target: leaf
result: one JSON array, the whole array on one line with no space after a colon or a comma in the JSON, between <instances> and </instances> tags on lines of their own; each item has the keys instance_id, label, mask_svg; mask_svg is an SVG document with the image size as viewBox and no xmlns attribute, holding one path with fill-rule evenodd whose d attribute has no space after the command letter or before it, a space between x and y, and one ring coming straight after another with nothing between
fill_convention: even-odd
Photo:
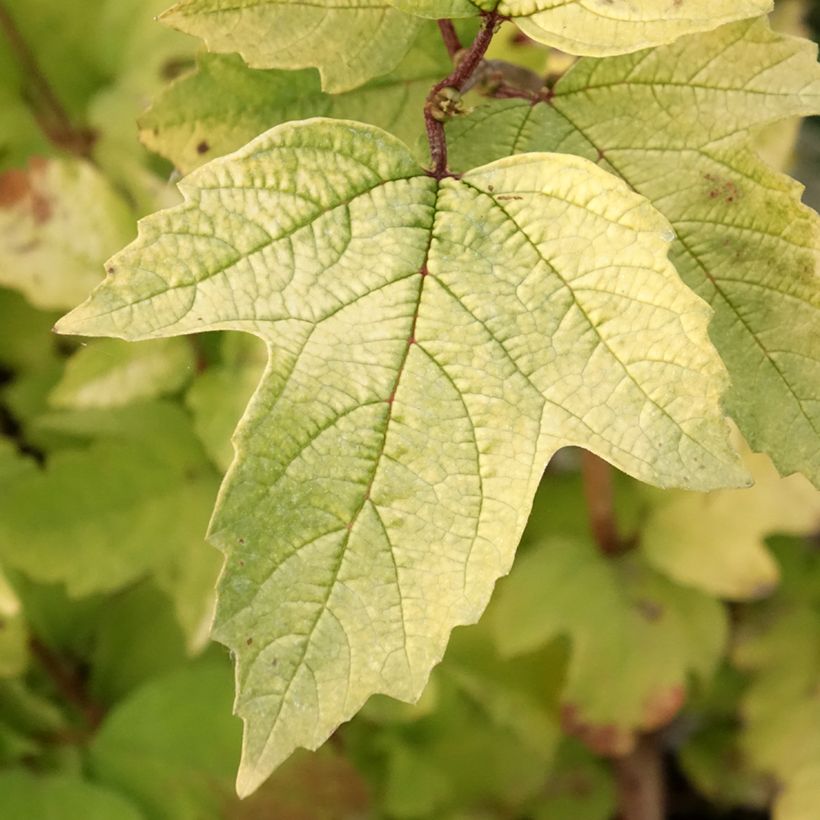
<instances>
[{"instance_id":1,"label":"leaf","mask_svg":"<svg viewBox=\"0 0 820 820\"><path fill-rule=\"evenodd\" d=\"M584 511L580 510L572 527L562 529L557 519L541 518L537 529L528 528L529 549L520 555L510 576L500 583L489 614L496 644L503 655L510 658L536 649L562 637L569 638L571 649L567 678L561 698L565 730L580 737L599 754L623 755L632 749L636 730L654 730L668 723L684 702L689 673L705 678L711 675L722 653L727 635L727 622L721 605L699 592L674 585L647 567L639 554L630 553L618 558L606 557L588 535ZM536 507L556 504L555 481L546 480L536 499Z\"/></svg>"},{"instance_id":2,"label":"leaf","mask_svg":"<svg viewBox=\"0 0 820 820\"><path fill-rule=\"evenodd\" d=\"M237 52L251 68L273 68L296 69L315 67L319 70L323 90L332 93L348 91L374 77L391 71L407 52L421 24L417 19L393 8L389 0L356 0L328 3L300 0L241 0L229 6L219 0L182 0L160 17L163 21L185 32L203 38L210 50L218 52Z\"/></svg>"},{"instance_id":3,"label":"leaf","mask_svg":"<svg viewBox=\"0 0 820 820\"><path fill-rule=\"evenodd\" d=\"M26 769L20 768L0 771L0 792L3 796L3 812L16 820L75 820L79 817L89 820L145 820L144 815L131 803L116 791L86 781L73 774L34 774Z\"/></svg>"},{"instance_id":4,"label":"leaf","mask_svg":"<svg viewBox=\"0 0 820 820\"><path fill-rule=\"evenodd\" d=\"M0 678L17 677L25 671L28 664L28 634L22 612L20 601L0 567ZM2 449L0 449L0 458L2 458ZM4 470L0 465L0 471ZM1 439L0 444L4 443Z\"/></svg>"},{"instance_id":5,"label":"leaf","mask_svg":"<svg viewBox=\"0 0 820 820\"><path fill-rule=\"evenodd\" d=\"M689 0L671 3L667 0L642 0L638 3L627 0L505 0L479 0L473 3L466 0L396 0L395 5L406 12L437 18L468 16L494 10L503 17L511 19L529 38L573 54L597 56L620 54L670 42L684 35L713 29L725 23L754 16L772 10L772 0Z\"/></svg>"},{"instance_id":6,"label":"leaf","mask_svg":"<svg viewBox=\"0 0 820 820\"><path fill-rule=\"evenodd\" d=\"M234 452L231 437L241 416L262 376L268 352L258 339L245 335L229 334L223 344L223 363L211 366L198 376L188 391L185 398L186 405L193 415L194 428L210 457L222 472L226 471L233 460Z\"/></svg>"},{"instance_id":7,"label":"leaf","mask_svg":"<svg viewBox=\"0 0 820 820\"><path fill-rule=\"evenodd\" d=\"M75 159L51 159L33 158L25 170L9 170L0 176L0 285L20 290L35 307L48 310L67 308L101 280L103 262L108 255L132 235L133 214L102 175L89 163Z\"/></svg>"},{"instance_id":8,"label":"leaf","mask_svg":"<svg viewBox=\"0 0 820 820\"><path fill-rule=\"evenodd\" d=\"M208 820L222 817L222 804L229 795L230 781L239 752L240 726L230 715L232 680L227 663L203 659L149 682L134 692L111 711L92 742L89 752L89 769L95 779L127 795L140 806L149 820Z\"/></svg>"},{"instance_id":9,"label":"leaf","mask_svg":"<svg viewBox=\"0 0 820 820\"><path fill-rule=\"evenodd\" d=\"M180 552L189 557L192 543L201 551L211 552L201 540L215 491L214 477L182 412L167 404L133 407L133 416L141 415L152 437L104 436L85 449L63 449L51 455L45 470L33 471L4 484L0 499L0 557L6 565L20 570L41 582L63 582L72 597L114 590L175 559Z\"/></svg>"},{"instance_id":10,"label":"leaf","mask_svg":"<svg viewBox=\"0 0 820 820\"><path fill-rule=\"evenodd\" d=\"M817 266L820 237L817 214L799 203L800 185L767 169L751 150L748 130L782 118L820 111L820 75L814 44L772 33L763 19L730 25L709 34L681 39L674 45L621 58L580 61L554 88L554 98L534 106L523 100L491 102L464 119L453 121L448 131L455 170L521 151L562 150L597 160L654 203L671 222L677 235L670 255L685 282L712 305L716 313L709 332L733 378L725 403L752 449L769 453L782 475L799 470L820 485L820 335L816 331L820 301Z\"/></svg>"},{"instance_id":11,"label":"leaf","mask_svg":"<svg viewBox=\"0 0 820 820\"><path fill-rule=\"evenodd\" d=\"M451 70L451 61L433 24L425 22L412 48L392 72L350 92L331 95L321 90L315 71L255 70L247 67L236 55L201 54L195 72L184 75L166 89L140 120L141 139L148 147L171 160L183 173L187 173L211 158L229 153L272 126L291 120L320 116L355 119L385 128L412 147L423 132L423 105L430 88Z\"/></svg>"},{"instance_id":12,"label":"leaf","mask_svg":"<svg viewBox=\"0 0 820 820\"><path fill-rule=\"evenodd\" d=\"M741 701L742 728L741 747L747 760L757 769L775 775L781 788L775 802L773 815L776 820L811 820L810 806L816 805L817 783L820 776L820 587L820 564L816 549L809 544L785 540L775 546L783 575L783 586L772 599L750 610L741 622L732 657L734 664L752 677Z\"/></svg>"},{"instance_id":13,"label":"leaf","mask_svg":"<svg viewBox=\"0 0 820 820\"><path fill-rule=\"evenodd\" d=\"M746 452L744 460L755 480L753 488L741 490L720 490L707 494L680 492L650 493L650 512L640 534L641 549L653 566L679 583L696 587L719 597L740 600L770 595L779 580L778 568L763 540L774 534L810 535L820 529L820 493L800 474L781 479L768 457Z\"/></svg>"},{"instance_id":14,"label":"leaf","mask_svg":"<svg viewBox=\"0 0 820 820\"><path fill-rule=\"evenodd\" d=\"M192 347L182 340L169 339L136 344L126 344L117 340L104 340L78 350L67 363L63 376L50 395L50 404L56 407L79 409L117 407L136 401L150 399L179 390L189 379L193 371L194 357Z\"/></svg>"},{"instance_id":15,"label":"leaf","mask_svg":"<svg viewBox=\"0 0 820 820\"><path fill-rule=\"evenodd\" d=\"M267 340L269 366L235 437L237 454L212 524L211 539L227 553L214 636L234 649L239 663L237 711L248 724L238 791L248 794L297 746L316 747L375 691L410 700L417 698L454 625L478 619L497 577L507 571L547 458L562 444L582 442L638 477L658 483L705 488L743 482L718 404L724 371L706 338L707 309L680 283L665 258L667 226L646 203L586 160L548 155L518 157L437 182L420 169L404 146L381 130L350 122L314 120L277 127L233 155L200 168L182 183L186 204L143 221L139 240L109 262L114 274L83 304L58 323L59 332L151 339L206 330L245 330ZM609 282L628 270L639 288Z\"/></svg>"}]
</instances>

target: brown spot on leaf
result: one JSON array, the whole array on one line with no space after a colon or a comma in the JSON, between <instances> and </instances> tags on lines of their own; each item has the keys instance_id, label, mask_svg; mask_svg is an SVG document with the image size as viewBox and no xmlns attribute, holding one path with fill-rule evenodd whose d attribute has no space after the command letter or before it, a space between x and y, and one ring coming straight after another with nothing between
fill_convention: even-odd
<instances>
[{"instance_id":1,"label":"brown spot on leaf","mask_svg":"<svg viewBox=\"0 0 820 820\"><path fill-rule=\"evenodd\" d=\"M669 724L681 709L685 701L686 694L685 689L682 685L678 684L654 692L646 700L643 712L641 728L647 731L653 731Z\"/></svg>"},{"instance_id":2,"label":"brown spot on leaf","mask_svg":"<svg viewBox=\"0 0 820 820\"><path fill-rule=\"evenodd\" d=\"M630 753L635 748L635 734L627 728L611 724L595 724L587 721L582 717L578 707L572 704L564 704L561 708L561 725L564 732L569 735L576 737L595 753L603 756L620 757Z\"/></svg>"},{"instance_id":3,"label":"brown spot on leaf","mask_svg":"<svg viewBox=\"0 0 820 820\"><path fill-rule=\"evenodd\" d=\"M206 153L210 150L210 146L208 142L203 140L196 146L197 153L201 155Z\"/></svg>"},{"instance_id":4,"label":"brown spot on leaf","mask_svg":"<svg viewBox=\"0 0 820 820\"><path fill-rule=\"evenodd\" d=\"M663 616L664 610L662 605L654 601L647 599L637 599L634 605L638 612L649 622L657 622Z\"/></svg>"},{"instance_id":5,"label":"brown spot on leaf","mask_svg":"<svg viewBox=\"0 0 820 820\"><path fill-rule=\"evenodd\" d=\"M0 208L13 208L17 207L28 210L37 224L42 224L50 219L52 212L51 203L42 191L38 183L45 169L47 162L43 157L32 157L29 162L28 169L12 169L0 175Z\"/></svg>"}]
</instances>

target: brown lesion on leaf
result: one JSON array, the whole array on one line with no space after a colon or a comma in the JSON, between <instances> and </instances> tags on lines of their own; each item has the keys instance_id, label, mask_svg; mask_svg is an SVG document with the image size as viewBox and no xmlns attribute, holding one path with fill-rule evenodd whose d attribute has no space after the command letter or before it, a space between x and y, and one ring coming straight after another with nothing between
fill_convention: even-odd
<instances>
[{"instance_id":1,"label":"brown lesion on leaf","mask_svg":"<svg viewBox=\"0 0 820 820\"><path fill-rule=\"evenodd\" d=\"M707 184L707 191L709 200L719 200L731 204L739 200L742 194L741 190L737 184L732 180L710 173L705 173L703 176Z\"/></svg>"},{"instance_id":2,"label":"brown lesion on leaf","mask_svg":"<svg viewBox=\"0 0 820 820\"><path fill-rule=\"evenodd\" d=\"M0 208L5 209L19 208L28 210L36 224L42 224L48 221L52 215L52 206L50 201L43 192L40 182L47 165L47 160L41 157L32 157L26 169L12 169L0 175Z\"/></svg>"}]
</instances>

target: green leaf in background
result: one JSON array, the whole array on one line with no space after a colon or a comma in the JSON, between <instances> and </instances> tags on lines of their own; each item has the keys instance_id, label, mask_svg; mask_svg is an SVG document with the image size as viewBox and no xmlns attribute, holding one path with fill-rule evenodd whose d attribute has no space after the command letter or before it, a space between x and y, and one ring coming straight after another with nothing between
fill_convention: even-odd
<instances>
[{"instance_id":1,"label":"green leaf in background","mask_svg":"<svg viewBox=\"0 0 820 820\"><path fill-rule=\"evenodd\" d=\"M155 398L180 390L192 376L195 362L194 350L185 340L169 339L129 345L118 340L102 340L77 351L68 362L62 377L48 398L53 407L75 409L119 407L135 401Z\"/></svg>"},{"instance_id":2,"label":"green leaf in background","mask_svg":"<svg viewBox=\"0 0 820 820\"><path fill-rule=\"evenodd\" d=\"M489 612L498 649L507 658L536 649L562 636L571 641L571 655L562 699L565 727L600 753L620 755L631 751L637 730L652 730L666 724L684 702L689 674L705 679L712 674L725 647L728 627L721 604L701 593L675 584L656 573L635 552L616 558L605 556L587 533L585 510L580 509L573 528L564 530L543 513L531 524L525 537L529 547L519 558L510 576L500 583ZM563 496L551 497L557 479L544 481L534 506L548 509Z\"/></svg>"},{"instance_id":3,"label":"green leaf in background","mask_svg":"<svg viewBox=\"0 0 820 820\"><path fill-rule=\"evenodd\" d=\"M65 774L34 774L25 769L10 769L0 773L0 792L4 816L14 820L100 820L147 820L146 816L130 801L119 792L84 780L77 775Z\"/></svg>"},{"instance_id":4,"label":"green leaf in background","mask_svg":"<svg viewBox=\"0 0 820 820\"><path fill-rule=\"evenodd\" d=\"M420 26L420 21L392 7L389 0L342 0L338 2L310 2L306 0L244 0L228 5L218 0L182 0L160 17L167 24L204 39L209 49L218 52L236 52L253 68L318 69L323 90L332 93L344 92L393 69L407 52Z\"/></svg>"},{"instance_id":5,"label":"green leaf in background","mask_svg":"<svg viewBox=\"0 0 820 820\"><path fill-rule=\"evenodd\" d=\"M497 577L508 570L545 462L562 443L584 444L645 481L704 489L745 482L718 404L725 374L705 332L709 311L679 280L665 258L669 226L654 210L614 178L583 159L545 155L518 157L440 181L427 176L402 144L380 129L345 121L314 120L277 127L233 155L198 169L181 184L186 204L143 221L139 240L109 262L110 275L87 301L58 323L59 332L144 339L210 330L245 330L266 339L271 354L267 370L235 437L237 453L212 524L212 540L227 553L214 635L233 649L238 659L238 712L247 724L238 791L249 793L297 746L316 747L375 692L416 699L455 624L476 621ZM611 283L627 270L635 287Z\"/></svg>"},{"instance_id":6,"label":"green leaf in background","mask_svg":"<svg viewBox=\"0 0 820 820\"><path fill-rule=\"evenodd\" d=\"M52 311L70 306L102 278L104 261L113 250L133 235L134 214L102 174L92 164L76 159L47 159L33 158L25 170L9 170L0 176L0 285L21 291L33 306Z\"/></svg>"},{"instance_id":7,"label":"green leaf in background","mask_svg":"<svg viewBox=\"0 0 820 820\"><path fill-rule=\"evenodd\" d=\"M266 348L259 339L243 334L224 334L222 348L223 354L221 363L213 365L197 376L187 393L185 399L186 405L193 415L194 428L210 457L223 473L228 469L234 457L232 435L262 375L268 354Z\"/></svg>"},{"instance_id":8,"label":"green leaf in background","mask_svg":"<svg viewBox=\"0 0 820 820\"><path fill-rule=\"evenodd\" d=\"M783 539L776 544L775 551L781 565L783 580L781 588L773 598L752 608L741 622L732 656L733 664L751 676L751 683L742 696L740 706L743 723L740 745L753 767L775 776L780 787L773 811L774 820L811 820L816 811L817 785L820 781L820 562L816 548L798 541Z\"/></svg>"},{"instance_id":9,"label":"green leaf in background","mask_svg":"<svg viewBox=\"0 0 820 820\"><path fill-rule=\"evenodd\" d=\"M679 583L693 586L718 597L739 600L768 596L779 580L777 564L764 543L766 537L773 534L811 535L816 532L820 521L820 493L800 474L781 478L766 455L747 453L744 460L755 480L754 487L742 490L720 490L707 494L673 491L662 493L647 488L642 492L649 497L649 511L639 533L641 550L654 567Z\"/></svg>"},{"instance_id":10,"label":"green leaf in background","mask_svg":"<svg viewBox=\"0 0 820 820\"><path fill-rule=\"evenodd\" d=\"M818 215L800 203L801 185L770 170L751 152L748 130L785 117L820 112L820 74L814 44L771 32L763 19L730 25L708 34L681 39L673 45L620 58L580 61L556 86L551 101L534 105L522 100L490 102L448 128L456 170L518 152L548 150L568 151L597 161L649 198L673 225L677 236L671 256L684 281L716 310L709 332L733 378L726 404L753 449L768 452L783 475L800 470L820 485L820 393L820 335L816 331L820 306L817 247L820 240Z\"/></svg>"},{"instance_id":11,"label":"green leaf in background","mask_svg":"<svg viewBox=\"0 0 820 820\"><path fill-rule=\"evenodd\" d=\"M265 71L250 69L235 55L201 54L197 70L178 79L159 96L140 120L141 138L145 145L171 160L185 174L212 158L237 149L259 134L282 122L317 116L355 119L379 126L399 137L412 147L424 130L422 111L425 99L434 83L450 71L451 61L433 24L425 21L412 48L397 67L388 74L350 92L332 95L322 91L316 73L311 70L297 72L274 70Z\"/></svg>"},{"instance_id":12,"label":"green leaf in background","mask_svg":"<svg viewBox=\"0 0 820 820\"><path fill-rule=\"evenodd\" d=\"M666 0L643 0L639 3L614 2L610 0L465 0L394 0L394 5L407 12L437 18L468 16L494 10L504 17L510 18L529 38L573 54L600 56L620 54L670 42L684 35L713 29L725 23L761 14L771 10L774 0L687 0L683 3Z\"/></svg>"},{"instance_id":13,"label":"green leaf in background","mask_svg":"<svg viewBox=\"0 0 820 820\"><path fill-rule=\"evenodd\" d=\"M206 820L223 817L223 808L231 796L231 782L239 753L241 726L232 716L230 707L233 696L233 681L230 668L225 659L204 658L149 682L133 692L110 712L91 744L89 755L89 772L96 780L129 796L141 809L147 820Z\"/></svg>"},{"instance_id":14,"label":"green leaf in background","mask_svg":"<svg viewBox=\"0 0 820 820\"><path fill-rule=\"evenodd\" d=\"M21 602L0 568L0 678L13 677L20 675L25 671L28 660L28 651L27 646L28 634L22 612ZM0 481L3 480L4 471L2 465L2 449L0 449Z\"/></svg>"},{"instance_id":15,"label":"green leaf in background","mask_svg":"<svg viewBox=\"0 0 820 820\"><path fill-rule=\"evenodd\" d=\"M67 448L53 454L44 470L30 470L12 482L5 482L0 497L0 558L7 566L22 570L38 581L64 583L72 596L114 590L183 555L186 561L192 560L192 545L211 559L215 553L202 541L216 488L215 478L182 411L171 405L154 404L137 407L125 418L140 419L151 435L141 436L136 425L130 429L133 438L103 434L86 448ZM97 417L91 416L87 423L97 428Z\"/></svg>"}]
</instances>

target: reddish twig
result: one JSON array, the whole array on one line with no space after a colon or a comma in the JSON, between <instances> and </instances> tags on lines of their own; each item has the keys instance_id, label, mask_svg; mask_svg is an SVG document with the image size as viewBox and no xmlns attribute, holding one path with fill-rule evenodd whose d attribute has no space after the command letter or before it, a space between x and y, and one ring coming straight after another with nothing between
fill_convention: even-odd
<instances>
[{"instance_id":1,"label":"reddish twig","mask_svg":"<svg viewBox=\"0 0 820 820\"><path fill-rule=\"evenodd\" d=\"M612 468L607 462L587 450L582 452L582 474L584 491L592 533L603 554L612 555L621 552L624 546L618 534L614 506L614 493L612 477Z\"/></svg>"},{"instance_id":2,"label":"reddish twig","mask_svg":"<svg viewBox=\"0 0 820 820\"><path fill-rule=\"evenodd\" d=\"M461 93L482 61L494 34L496 26L501 17L494 12L484 15L482 25L475 39L469 48L461 54L451 73L432 88L425 103L424 110L425 123L430 149L432 167L430 174L438 180L448 176L447 163L447 149L444 125L446 113L442 105L445 98L442 93L449 88L456 96Z\"/></svg>"},{"instance_id":3,"label":"reddish twig","mask_svg":"<svg viewBox=\"0 0 820 820\"><path fill-rule=\"evenodd\" d=\"M53 652L50 648L33 635L29 640L29 650L47 676L62 699L69 704L81 715L89 733L93 733L101 723L105 714L105 708L93 700L87 691L84 680L75 668Z\"/></svg>"},{"instance_id":4,"label":"reddish twig","mask_svg":"<svg viewBox=\"0 0 820 820\"><path fill-rule=\"evenodd\" d=\"M439 29L444 43L450 57L453 58L462 50L462 44L451 20L447 19L438 20Z\"/></svg>"},{"instance_id":5,"label":"reddish twig","mask_svg":"<svg viewBox=\"0 0 820 820\"><path fill-rule=\"evenodd\" d=\"M56 147L85 157L89 156L94 140L93 133L86 129L75 127L63 106L41 70L37 61L4 3L0 0L0 28L6 37L11 49L22 69L30 90L32 111L41 129L48 140Z\"/></svg>"},{"instance_id":6,"label":"reddish twig","mask_svg":"<svg viewBox=\"0 0 820 820\"><path fill-rule=\"evenodd\" d=\"M625 757L614 759L613 764L616 776L616 783L619 811L619 820L662 820L665 816L665 795L662 753L656 736L647 734L640 737L635 750Z\"/></svg>"}]
</instances>

